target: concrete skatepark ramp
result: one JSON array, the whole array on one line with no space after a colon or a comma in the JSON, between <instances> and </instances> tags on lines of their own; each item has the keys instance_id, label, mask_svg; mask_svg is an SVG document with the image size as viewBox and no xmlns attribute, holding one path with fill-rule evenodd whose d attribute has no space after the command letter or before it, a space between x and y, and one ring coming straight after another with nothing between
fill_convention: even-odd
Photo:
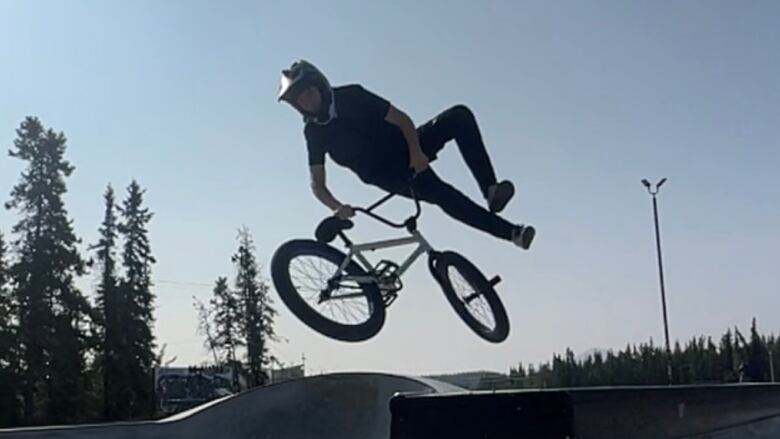
<instances>
[{"instance_id":1,"label":"concrete skatepark ramp","mask_svg":"<svg viewBox=\"0 0 780 439\"><path fill-rule=\"evenodd\" d=\"M542 439L739 439L744 438L761 439L780 438L780 385L743 385L530 390L524 391L472 392L433 380L383 374L348 373L309 377L260 388L214 401L162 420L145 422L0 430L0 439L148 438L305 439L434 439Z\"/></svg>"},{"instance_id":2,"label":"concrete skatepark ramp","mask_svg":"<svg viewBox=\"0 0 780 439\"><path fill-rule=\"evenodd\" d=\"M315 376L281 383L222 398L162 420L157 421L60 427L53 427L0 430L0 439L83 438L94 439L209 438L236 439L306 439L310 438L329 439L385 439L389 437L390 421L389 401L396 392L429 393L459 391L458 387L431 380L382 374L369 374L352 373Z\"/></svg>"}]
</instances>

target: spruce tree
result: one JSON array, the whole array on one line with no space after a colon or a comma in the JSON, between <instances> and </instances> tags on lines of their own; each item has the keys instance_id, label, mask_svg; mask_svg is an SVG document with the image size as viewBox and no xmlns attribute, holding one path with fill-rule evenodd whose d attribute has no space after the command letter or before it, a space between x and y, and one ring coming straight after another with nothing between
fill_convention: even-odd
<instances>
[{"instance_id":1,"label":"spruce tree","mask_svg":"<svg viewBox=\"0 0 780 439\"><path fill-rule=\"evenodd\" d=\"M235 284L236 292L240 298L242 314L241 331L246 344L246 350L251 386L265 385L268 381L267 369L276 359L270 354L269 343L277 338L274 329L274 318L276 314L269 291L268 285L259 278L258 264L254 255L255 250L252 238L247 228L240 228L238 235L239 247L232 259L237 269Z\"/></svg>"},{"instance_id":2,"label":"spruce tree","mask_svg":"<svg viewBox=\"0 0 780 439\"><path fill-rule=\"evenodd\" d=\"M149 416L154 410L153 391L153 381L155 362L155 340L153 332L154 318L153 314L155 297L152 291L152 265L156 262L151 253L148 231L148 225L153 215L144 205L144 191L136 181L132 181L127 190L127 196L120 209L123 218L117 229L124 238L122 257L124 269L124 277L120 284L120 296L123 303L122 315L118 318L124 323L126 350L126 358L123 362L129 377L132 396L130 400L130 416L134 418Z\"/></svg>"},{"instance_id":3,"label":"spruce tree","mask_svg":"<svg viewBox=\"0 0 780 439\"><path fill-rule=\"evenodd\" d=\"M88 301L74 285L74 278L84 273L84 263L77 249L78 240L64 205L63 197L66 192L66 179L75 170L65 158L66 144L65 136L50 129L46 130L37 118L28 117L20 125L10 156L26 162L26 166L6 205L6 209L15 209L21 218L13 228L15 259L10 269L11 282L17 310L18 328L24 407L24 422L29 423L37 422L66 423L82 420L86 400L85 353L87 346L86 322L91 311Z\"/></svg>"},{"instance_id":4,"label":"spruce tree","mask_svg":"<svg viewBox=\"0 0 780 439\"><path fill-rule=\"evenodd\" d=\"M99 230L99 242L89 248L94 251L99 271L99 278L97 290L97 308L100 319L100 340L97 359L102 380L103 394L103 415L106 420L122 420L128 413L128 404L131 399L130 386L127 370L121 360L128 347L124 330L127 305L120 294L117 267L116 251L118 236L115 195L113 188L108 184L104 197L105 208L103 221Z\"/></svg>"},{"instance_id":5,"label":"spruce tree","mask_svg":"<svg viewBox=\"0 0 780 439\"><path fill-rule=\"evenodd\" d=\"M769 352L766 345L765 338L758 333L756 319L754 318L751 325L751 332L750 341L747 348L747 359L746 378L755 382L768 381L770 369L769 366Z\"/></svg>"},{"instance_id":6,"label":"spruce tree","mask_svg":"<svg viewBox=\"0 0 780 439\"><path fill-rule=\"evenodd\" d=\"M719 369L721 370L722 380L725 382L733 382L737 381L738 377L737 371L735 369L735 353L734 338L732 335L731 329L730 329L722 336L719 349Z\"/></svg>"},{"instance_id":7,"label":"spruce tree","mask_svg":"<svg viewBox=\"0 0 780 439\"><path fill-rule=\"evenodd\" d=\"M18 365L18 351L16 341L16 333L13 301L8 286L8 269L6 257L7 250L3 236L0 232L0 428L13 426L19 423L19 407L17 395L18 390L16 385L18 381L17 373Z\"/></svg>"}]
</instances>

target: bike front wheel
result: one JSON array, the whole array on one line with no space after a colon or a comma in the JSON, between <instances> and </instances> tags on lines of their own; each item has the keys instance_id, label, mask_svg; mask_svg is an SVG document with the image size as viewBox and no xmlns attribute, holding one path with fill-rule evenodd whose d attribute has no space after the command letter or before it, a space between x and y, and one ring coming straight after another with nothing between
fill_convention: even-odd
<instances>
[{"instance_id":1,"label":"bike front wheel","mask_svg":"<svg viewBox=\"0 0 780 439\"><path fill-rule=\"evenodd\" d=\"M439 282L446 297L456 312L461 318L477 335L486 340L495 343L503 342L509 335L509 323L506 311L494 288L477 267L465 258L457 253L446 251L435 256L434 265Z\"/></svg>"},{"instance_id":2,"label":"bike front wheel","mask_svg":"<svg viewBox=\"0 0 780 439\"><path fill-rule=\"evenodd\" d=\"M342 341L355 342L369 339L378 333L385 321L385 308L379 289L371 276L354 261L349 261L344 271L338 272L347 255L328 245L312 240L293 240L282 245L274 254L271 261L271 273L275 288L284 303L296 317L316 331L326 336Z\"/></svg>"}]
</instances>

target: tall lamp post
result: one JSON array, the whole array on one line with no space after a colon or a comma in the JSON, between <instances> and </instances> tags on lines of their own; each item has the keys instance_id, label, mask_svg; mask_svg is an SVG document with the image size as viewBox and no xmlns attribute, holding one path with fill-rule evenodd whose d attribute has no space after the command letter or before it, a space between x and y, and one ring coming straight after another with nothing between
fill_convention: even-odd
<instances>
[{"instance_id":1,"label":"tall lamp post","mask_svg":"<svg viewBox=\"0 0 780 439\"><path fill-rule=\"evenodd\" d=\"M666 182L667 178L663 178L653 185L645 178L641 182L652 198L656 243L662 306L667 359L667 376L669 384L672 384L672 358L670 345L666 299L660 236L657 199L657 195L661 186Z\"/></svg>"}]
</instances>

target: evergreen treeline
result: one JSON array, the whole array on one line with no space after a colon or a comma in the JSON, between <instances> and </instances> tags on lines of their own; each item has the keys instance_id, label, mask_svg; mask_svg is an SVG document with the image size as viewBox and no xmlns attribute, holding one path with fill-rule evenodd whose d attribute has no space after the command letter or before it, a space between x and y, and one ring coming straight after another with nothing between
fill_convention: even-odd
<instances>
[{"instance_id":1,"label":"evergreen treeline","mask_svg":"<svg viewBox=\"0 0 780 439\"><path fill-rule=\"evenodd\" d=\"M90 256L85 258L79 249L80 244L64 202L68 179L75 169L66 159L67 140L63 133L48 129L36 117L28 117L21 123L9 155L23 162L24 168L5 205L18 219L7 235L0 233L0 426L63 424L91 421L146 418L154 414L153 375L156 362L153 323L154 296L152 292L151 271L153 263L147 228L153 214L144 205L144 191L135 180L129 185L124 201L118 206L110 184L104 194L105 208L99 241L89 247ZM82 292L75 284L77 277L93 274L97 279L96 292Z\"/></svg>"},{"instance_id":2,"label":"evergreen treeline","mask_svg":"<svg viewBox=\"0 0 780 439\"><path fill-rule=\"evenodd\" d=\"M28 117L19 125L9 156L23 162L23 170L4 207L18 220L9 231L0 231L0 427L146 419L155 416L154 372L162 360L164 345L158 354L153 330L155 297L151 272L155 262L149 239L149 225L154 215L144 203L145 190L134 180L130 183L120 201L110 183L103 194L104 208L97 241L83 247L64 204L68 179L76 169L66 160L67 140L64 134L45 127L38 118ZM252 240L246 228L239 231L238 248L232 259L237 271L232 289L225 278L218 279L209 312L214 311L215 342L222 358L214 357L217 363L246 361L250 385L264 385L267 380L266 372L274 359L269 350L269 342L275 339L272 304L268 287L260 277ZM85 275L95 279L94 291L80 291L75 281ZM239 360L239 348L247 353Z\"/></svg>"},{"instance_id":3,"label":"evergreen treeline","mask_svg":"<svg viewBox=\"0 0 780 439\"><path fill-rule=\"evenodd\" d=\"M552 361L538 366L520 364L510 369L509 379L505 380L485 379L479 386L484 389L499 388L546 388L596 386L641 385L668 385L666 348L656 345L651 341L637 346L628 346L620 352L596 352L584 359L577 359L569 348L563 355L554 355ZM780 338L774 335L760 335L754 318L749 336L745 337L738 328L730 329L716 342L709 337L698 337L688 341L683 348L678 341L672 351L673 384L709 384L743 382L768 382L780 372Z\"/></svg>"}]
</instances>

